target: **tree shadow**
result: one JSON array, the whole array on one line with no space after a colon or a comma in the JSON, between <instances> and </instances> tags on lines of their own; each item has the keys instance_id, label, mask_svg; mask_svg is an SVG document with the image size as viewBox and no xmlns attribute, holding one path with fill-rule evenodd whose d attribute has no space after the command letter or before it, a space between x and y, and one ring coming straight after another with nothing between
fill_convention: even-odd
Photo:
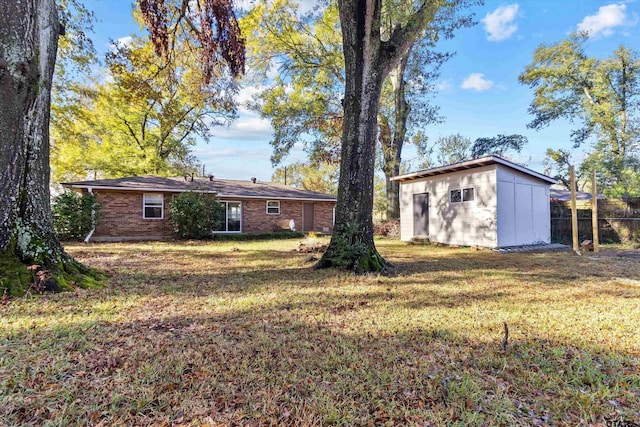
<instances>
[{"instance_id":1,"label":"tree shadow","mask_svg":"<svg viewBox=\"0 0 640 427\"><path fill-rule=\"evenodd\" d=\"M428 247L380 247L398 269L396 277L358 276L334 270L315 270L307 255L267 250L244 250L212 253L203 248L116 250L106 245L78 256L89 265L111 271L106 288L40 298L39 304L20 304L26 309L12 313L0 340L0 417L9 424L116 424L151 425L187 422L227 425L412 424L520 425L601 423L612 413L629 422L638 419L632 408L640 407L638 343L629 332L633 314L621 326L609 312L622 310L621 300L640 297L640 288L615 278L634 278L638 267L618 268L613 261L544 254L502 255L453 249L432 253ZM562 320L537 315L542 311L553 317L559 300L579 304L573 317ZM618 305L596 313L600 320L590 320L600 299L614 298ZM503 322L509 322L510 335L503 349ZM581 329L570 321L582 317L590 321ZM602 286L584 285L595 276L603 280Z\"/></svg>"},{"instance_id":2,"label":"tree shadow","mask_svg":"<svg viewBox=\"0 0 640 427\"><path fill-rule=\"evenodd\" d=\"M378 291L361 298L344 299L343 295L304 295L302 302L266 302L224 312L217 310L194 310L181 313L148 311L135 320L86 322L69 325L45 325L11 334L0 342L5 367L2 377L3 403L0 415L8 424L56 424L75 419L77 423L146 425L185 422L233 425L387 424L395 425L457 422L469 425L498 424L573 424L602 422L612 411L630 421L640 401L635 385L640 378L638 361L632 354L562 337L519 334L515 328L505 350L500 321L491 322L482 336L455 326L389 323L366 316L372 305L387 302L385 293ZM448 299L427 296L435 305Z\"/></svg>"}]
</instances>

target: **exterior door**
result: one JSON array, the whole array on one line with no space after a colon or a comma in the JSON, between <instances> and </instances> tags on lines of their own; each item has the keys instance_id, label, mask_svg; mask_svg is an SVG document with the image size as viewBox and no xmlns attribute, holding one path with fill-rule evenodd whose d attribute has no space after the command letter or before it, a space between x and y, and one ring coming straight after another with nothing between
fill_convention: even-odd
<instances>
[{"instance_id":1,"label":"exterior door","mask_svg":"<svg viewBox=\"0 0 640 427\"><path fill-rule=\"evenodd\" d=\"M428 237L429 233L429 193L419 193L413 195L413 235L416 237Z\"/></svg>"},{"instance_id":2,"label":"exterior door","mask_svg":"<svg viewBox=\"0 0 640 427\"><path fill-rule=\"evenodd\" d=\"M314 231L314 203L304 203L303 208L303 231L307 232L308 231Z\"/></svg>"}]
</instances>

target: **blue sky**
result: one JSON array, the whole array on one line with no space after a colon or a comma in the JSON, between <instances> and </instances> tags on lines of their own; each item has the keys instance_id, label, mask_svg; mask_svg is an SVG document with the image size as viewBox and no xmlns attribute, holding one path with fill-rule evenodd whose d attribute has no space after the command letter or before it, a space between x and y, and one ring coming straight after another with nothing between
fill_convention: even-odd
<instances>
[{"instance_id":1,"label":"blue sky","mask_svg":"<svg viewBox=\"0 0 640 427\"><path fill-rule=\"evenodd\" d=\"M544 0L509 2L487 0L484 6L475 8L477 26L457 31L455 38L441 43L441 50L458 52L455 56L443 66L434 103L440 106L446 122L427 129L430 140L457 133L473 139L501 134L521 134L528 137L529 143L516 159L534 169L543 172L542 159L547 148L570 148L569 136L572 126L568 123L558 122L541 131L527 130L526 125L532 118L526 111L533 97L532 90L518 83L517 77L531 60L533 52L541 43L556 43L578 29L590 30L592 34L587 46L587 54L599 57L606 57L621 44L640 52L639 24L640 18L640 2L630 1ZM227 128L213 128L213 137L208 144L199 144L194 150L209 172L220 178L247 179L252 176L265 181L270 180L273 169L270 163L271 147L269 143L271 132L269 123L241 107L239 119ZM108 50L109 39L118 39L140 31L131 16L131 2L127 0L92 0L86 5L94 10L99 20L95 27L94 41L99 53ZM304 160L304 155L301 150L295 150L287 161ZM402 156L410 161L415 155L415 150L409 145ZM252 87L244 87L239 98L245 101L252 92ZM574 151L577 162L581 159L583 148Z\"/></svg>"}]
</instances>

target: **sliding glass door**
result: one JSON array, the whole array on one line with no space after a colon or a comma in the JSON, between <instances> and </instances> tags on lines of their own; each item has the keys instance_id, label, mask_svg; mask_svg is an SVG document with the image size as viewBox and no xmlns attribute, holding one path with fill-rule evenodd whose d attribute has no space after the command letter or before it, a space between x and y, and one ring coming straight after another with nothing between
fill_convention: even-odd
<instances>
[{"instance_id":1,"label":"sliding glass door","mask_svg":"<svg viewBox=\"0 0 640 427\"><path fill-rule=\"evenodd\" d=\"M224 207L225 216L222 222L218 228L214 230L214 233L240 233L242 230L241 202L229 201L219 201Z\"/></svg>"}]
</instances>

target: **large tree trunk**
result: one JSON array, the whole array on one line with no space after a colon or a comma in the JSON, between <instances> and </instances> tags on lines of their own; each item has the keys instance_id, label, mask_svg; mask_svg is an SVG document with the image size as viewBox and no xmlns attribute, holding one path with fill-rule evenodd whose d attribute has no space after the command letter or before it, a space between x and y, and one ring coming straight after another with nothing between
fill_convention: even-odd
<instances>
[{"instance_id":1,"label":"large tree trunk","mask_svg":"<svg viewBox=\"0 0 640 427\"><path fill-rule=\"evenodd\" d=\"M373 187L375 152L379 98L385 75L385 65L381 64L379 28L371 23L379 20L380 8L371 1L367 8L362 2L349 2L343 1L340 5L340 16L342 27L346 75L340 177L336 215L336 224L329 247L320 261L317 267L344 267L360 273L370 271L382 271L386 269L386 263L376 250L374 242L372 214L373 206Z\"/></svg>"},{"instance_id":2,"label":"large tree trunk","mask_svg":"<svg viewBox=\"0 0 640 427\"><path fill-rule=\"evenodd\" d=\"M373 204L373 186L377 117L382 84L391 69L399 64L402 57L406 55L420 34L433 19L438 8L442 6L441 2L425 1L416 13L412 15L404 27L396 27L388 40L382 41L380 37L380 22L381 0L339 0L339 10L343 40L343 51L345 59L345 76L344 120L342 137L341 168L335 226L329 247L318 264L319 268L336 266L349 268L358 273L387 270L387 263L378 253L374 245L372 216Z\"/></svg>"},{"instance_id":3,"label":"large tree trunk","mask_svg":"<svg viewBox=\"0 0 640 427\"><path fill-rule=\"evenodd\" d=\"M0 254L5 259L17 258L20 262L27 265L36 264L54 275L63 274L69 267L76 274L79 266L63 250L53 230L49 188L50 171L49 158L49 126L51 86L60 29L54 0L0 1L0 85L3 101L0 105ZM2 275L7 282L9 272L3 270Z\"/></svg>"}]
</instances>

